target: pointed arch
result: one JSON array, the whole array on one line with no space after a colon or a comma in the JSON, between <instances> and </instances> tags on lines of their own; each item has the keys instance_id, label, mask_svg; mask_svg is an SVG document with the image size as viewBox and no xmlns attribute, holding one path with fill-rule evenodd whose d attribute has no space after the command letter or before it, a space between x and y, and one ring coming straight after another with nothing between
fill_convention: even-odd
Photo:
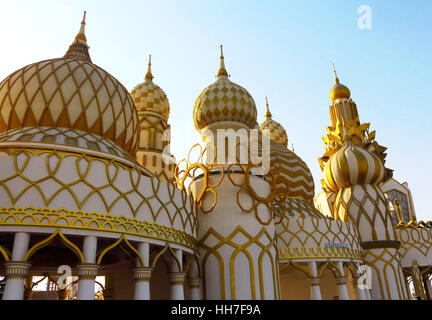
<instances>
[{"instance_id":1,"label":"pointed arch","mask_svg":"<svg viewBox=\"0 0 432 320\"><path fill-rule=\"evenodd\" d=\"M103 257L110 251L121 244L122 242L134 253L135 253L139 260L140 266L141 268L145 267L144 261L142 256L138 250L130 243L124 234L122 234L118 240L111 245L106 248L98 255L97 264L101 264ZM128 252L122 247L120 245L120 249L124 251L126 254L130 256Z\"/></svg>"},{"instance_id":2,"label":"pointed arch","mask_svg":"<svg viewBox=\"0 0 432 320\"><path fill-rule=\"evenodd\" d=\"M79 247L66 238L59 228L53 234L41 241L37 243L32 247L30 248L24 258L24 262L28 262L31 257L39 250L49 245L50 244L57 238L69 249L76 255L82 265L83 263L84 265L85 261L84 256L82 252L79 248Z\"/></svg>"},{"instance_id":3,"label":"pointed arch","mask_svg":"<svg viewBox=\"0 0 432 320\"><path fill-rule=\"evenodd\" d=\"M5 261L6 262L10 261L10 255L7 249L6 249L1 246L0 247L0 254L3 258Z\"/></svg>"},{"instance_id":4,"label":"pointed arch","mask_svg":"<svg viewBox=\"0 0 432 320\"><path fill-rule=\"evenodd\" d=\"M152 267L154 270L159 259L165 252L169 252L170 254L174 259L178 268L178 272L182 272L183 271L183 267L179 260L176 256L173 250L169 244L168 242L167 242L164 248L157 254L152 263L151 267Z\"/></svg>"}]
</instances>

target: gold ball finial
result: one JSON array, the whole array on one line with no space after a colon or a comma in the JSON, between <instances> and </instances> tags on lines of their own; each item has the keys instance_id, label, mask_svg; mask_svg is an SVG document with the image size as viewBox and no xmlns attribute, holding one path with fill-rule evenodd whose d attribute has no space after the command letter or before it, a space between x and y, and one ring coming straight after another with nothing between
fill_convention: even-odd
<instances>
[{"instance_id":1,"label":"gold ball finial","mask_svg":"<svg viewBox=\"0 0 432 320\"><path fill-rule=\"evenodd\" d=\"M335 77L335 84L331 90L330 93L330 98L332 102L334 102L338 99L341 98L345 98L349 99L351 94L349 88L339 82L339 78L337 76L336 70L333 62L333 70Z\"/></svg>"}]
</instances>

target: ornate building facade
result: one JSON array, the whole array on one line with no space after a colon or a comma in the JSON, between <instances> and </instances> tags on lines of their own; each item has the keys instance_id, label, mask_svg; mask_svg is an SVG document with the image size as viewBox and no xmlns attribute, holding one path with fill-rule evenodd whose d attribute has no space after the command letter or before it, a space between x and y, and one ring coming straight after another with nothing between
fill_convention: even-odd
<instances>
[{"instance_id":1,"label":"ornate building facade","mask_svg":"<svg viewBox=\"0 0 432 320\"><path fill-rule=\"evenodd\" d=\"M194 299L335 299L348 300L432 298L432 222L417 221L411 193L407 183L401 183L393 178L393 171L385 167L386 148L377 143L375 131L369 131L370 123L361 123L357 107L348 88L341 84L335 72L335 84L331 91L330 125L324 140L326 152L319 160L323 175L321 192L315 196L313 177L307 165L294 151L288 149L288 133L271 113L268 100L264 123L258 125L255 101L246 89L230 80L222 50L216 81L203 90L193 108L194 125L203 138L204 148L197 144L192 149L200 155L193 161L190 155L177 163L170 151L169 100L164 91L154 83L150 59L145 80L129 93L119 81L92 61L85 37L85 13L80 30L64 56L30 64L6 77L0 84L0 243L2 298L6 300L35 299ZM215 141L221 131L244 132L246 138L230 148ZM250 161L255 151L262 160L264 154L270 155L266 171L258 170L265 164ZM36 289L41 281L47 282L45 294ZM248 161L241 161L245 151Z\"/></svg>"}]
</instances>

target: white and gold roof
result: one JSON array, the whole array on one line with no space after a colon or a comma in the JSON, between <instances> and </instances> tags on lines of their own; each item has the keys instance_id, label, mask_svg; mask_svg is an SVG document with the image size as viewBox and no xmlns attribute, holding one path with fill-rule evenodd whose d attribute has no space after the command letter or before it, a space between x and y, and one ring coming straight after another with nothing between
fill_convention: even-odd
<instances>
[{"instance_id":1,"label":"white and gold roof","mask_svg":"<svg viewBox=\"0 0 432 320\"><path fill-rule=\"evenodd\" d=\"M260 129L263 133L265 135L272 140L281 144L285 146L286 148L288 145L288 137L286 131L281 124L276 121L272 119L272 115L269 109L269 106L267 96L266 99L266 110L265 121L260 125ZM263 130L269 130L268 134Z\"/></svg>"},{"instance_id":2,"label":"white and gold roof","mask_svg":"<svg viewBox=\"0 0 432 320\"><path fill-rule=\"evenodd\" d=\"M348 187L354 185L371 184L375 185L383 181L385 171L384 166L378 157L374 154L357 146L348 138L343 144L341 148L333 155L330 158L325 165L324 170L324 180L326 187L334 191L338 191L341 188Z\"/></svg>"},{"instance_id":3,"label":"white and gold roof","mask_svg":"<svg viewBox=\"0 0 432 320\"><path fill-rule=\"evenodd\" d=\"M220 67L217 74L217 81L205 88L196 100L194 107L193 116L196 129L200 130L212 123L223 121L234 121L242 123L251 128L255 128L257 116L257 111L255 103L252 97L246 89L235 83L229 80L229 76L225 67L222 46L221 47Z\"/></svg>"},{"instance_id":4,"label":"white and gold roof","mask_svg":"<svg viewBox=\"0 0 432 320\"><path fill-rule=\"evenodd\" d=\"M148 70L145 77L145 81L134 88L130 93L132 97L138 112L145 111L150 111L158 113L162 115L166 121L168 120L170 111L170 107L168 99L166 94L160 87L153 83L154 78L151 69L151 54L149 57Z\"/></svg>"},{"instance_id":5,"label":"white and gold roof","mask_svg":"<svg viewBox=\"0 0 432 320\"><path fill-rule=\"evenodd\" d=\"M88 52L88 48L84 31L85 23L83 18L80 30L64 57L37 62L27 66L13 73L0 83L0 132L27 127L58 127L89 132L111 140L126 150L129 154L134 155L138 144L138 119L134 104L131 97L125 87L116 79L106 71L92 63Z\"/></svg>"}]
</instances>

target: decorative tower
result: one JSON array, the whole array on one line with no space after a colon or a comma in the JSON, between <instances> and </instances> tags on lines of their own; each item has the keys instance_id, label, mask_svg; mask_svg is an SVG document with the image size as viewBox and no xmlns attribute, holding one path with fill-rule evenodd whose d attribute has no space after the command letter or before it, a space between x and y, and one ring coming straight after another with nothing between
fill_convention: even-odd
<instances>
[{"instance_id":1,"label":"decorative tower","mask_svg":"<svg viewBox=\"0 0 432 320\"><path fill-rule=\"evenodd\" d=\"M140 128L140 140L136 157L138 163L160 178L165 181L169 181L174 178L175 166L175 160L174 156L170 154L170 126L167 122L169 117L170 107L168 99L165 93L160 87L153 83L154 78L151 71L151 54L149 58L148 68L144 82L136 86L131 92L138 113Z\"/></svg>"},{"instance_id":2,"label":"decorative tower","mask_svg":"<svg viewBox=\"0 0 432 320\"><path fill-rule=\"evenodd\" d=\"M372 283L371 293L373 299L407 299L406 287L397 250L400 246L400 241L397 240L387 202L383 192L378 185L388 178L388 169L385 168L382 153L377 152L377 146L383 148L375 142L375 131L369 133L369 124L360 124L355 103L350 98L350 92L348 88L341 84L335 72L336 83L329 94L334 104L329 108L333 126L328 128L329 135L323 140L327 143L326 154L319 161L324 174L323 187L327 199L332 199L331 203L327 202L330 212L334 219L347 220L356 226L364 253L365 263L371 267L372 275ZM316 199L319 208L325 199Z\"/></svg>"},{"instance_id":3,"label":"decorative tower","mask_svg":"<svg viewBox=\"0 0 432 320\"><path fill-rule=\"evenodd\" d=\"M250 162L243 164L237 157L234 163L216 163L215 158L207 159L205 164L188 165L192 169L198 167L205 173L194 177L190 185L190 189L199 205L198 219L199 223L198 233L201 271L203 282L203 298L208 299L279 299L279 292L274 222L270 206L271 185L262 176L253 174L253 166ZM217 81L204 89L195 102L193 115L196 128L201 133L206 144L206 149L216 149L213 155L220 154L226 155L239 145L229 146L225 143L236 135L241 140L241 132L246 132L247 140L251 135L252 129L256 129L257 112L255 102L247 90L229 80L229 76L225 66L223 53L221 48L220 67L217 74ZM219 137L228 132L228 136ZM215 142L226 142L221 145Z\"/></svg>"}]
</instances>

